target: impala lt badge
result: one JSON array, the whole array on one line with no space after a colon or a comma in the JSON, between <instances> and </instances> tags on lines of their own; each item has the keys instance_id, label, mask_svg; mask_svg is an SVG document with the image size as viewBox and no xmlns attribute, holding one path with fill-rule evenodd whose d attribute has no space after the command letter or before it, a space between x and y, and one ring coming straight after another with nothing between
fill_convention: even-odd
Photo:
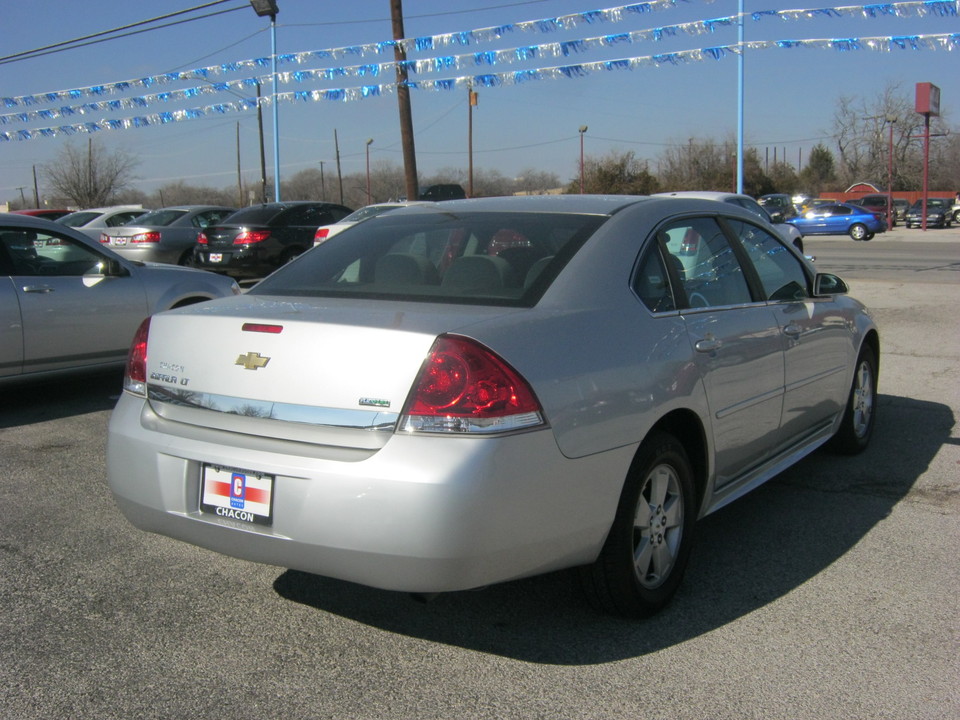
<instances>
[{"instance_id":1,"label":"impala lt badge","mask_svg":"<svg viewBox=\"0 0 960 720\"><path fill-rule=\"evenodd\" d=\"M254 352L249 352L238 357L235 363L249 370L256 370L265 367L271 358L262 356L258 353Z\"/></svg>"}]
</instances>

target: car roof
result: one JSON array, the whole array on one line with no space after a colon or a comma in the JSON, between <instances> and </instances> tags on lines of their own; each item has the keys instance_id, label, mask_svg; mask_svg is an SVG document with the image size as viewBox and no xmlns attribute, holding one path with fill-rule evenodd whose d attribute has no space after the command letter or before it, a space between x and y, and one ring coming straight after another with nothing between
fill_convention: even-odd
<instances>
[{"instance_id":1,"label":"car roof","mask_svg":"<svg viewBox=\"0 0 960 720\"><path fill-rule=\"evenodd\" d=\"M425 212L455 213L459 211L502 212L533 212L578 213L607 215L615 212L626 206L651 199L647 196L613 195L573 195L501 196L495 197L449 200L438 203L427 203L411 206L403 210L404 213Z\"/></svg>"},{"instance_id":2,"label":"car roof","mask_svg":"<svg viewBox=\"0 0 960 720\"><path fill-rule=\"evenodd\" d=\"M0 224L11 224L26 227L34 227L38 229L52 229L59 232L69 227L55 222L39 216L21 214L5 213L0 213Z\"/></svg>"},{"instance_id":3,"label":"car roof","mask_svg":"<svg viewBox=\"0 0 960 720\"><path fill-rule=\"evenodd\" d=\"M745 198L753 200L750 196L743 194L715 191L674 191L654 194L655 197L682 197L722 201L733 198Z\"/></svg>"}]
</instances>

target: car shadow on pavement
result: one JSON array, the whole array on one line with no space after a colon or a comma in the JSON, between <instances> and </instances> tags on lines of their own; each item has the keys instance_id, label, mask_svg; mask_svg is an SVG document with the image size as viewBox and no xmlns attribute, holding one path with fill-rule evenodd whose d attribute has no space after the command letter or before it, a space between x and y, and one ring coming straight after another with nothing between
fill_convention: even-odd
<instances>
[{"instance_id":1,"label":"car shadow on pavement","mask_svg":"<svg viewBox=\"0 0 960 720\"><path fill-rule=\"evenodd\" d=\"M0 386L0 429L26 425L114 408L122 389L123 369L109 369L52 379L24 381L15 385Z\"/></svg>"},{"instance_id":2,"label":"car shadow on pavement","mask_svg":"<svg viewBox=\"0 0 960 720\"><path fill-rule=\"evenodd\" d=\"M697 540L684 581L672 603L658 615L641 621L598 615L580 594L573 570L500 584L476 591L443 594L423 605L404 593L381 591L292 570L282 573L273 584L276 592L284 598L385 631L530 662L563 665L598 664L653 653L717 629L790 593L842 557L909 495L916 502L930 501L914 485L949 438L955 419L949 406L893 396L880 396L879 419L870 449L856 457L837 456L821 449L754 492L698 523Z\"/></svg>"}]
</instances>

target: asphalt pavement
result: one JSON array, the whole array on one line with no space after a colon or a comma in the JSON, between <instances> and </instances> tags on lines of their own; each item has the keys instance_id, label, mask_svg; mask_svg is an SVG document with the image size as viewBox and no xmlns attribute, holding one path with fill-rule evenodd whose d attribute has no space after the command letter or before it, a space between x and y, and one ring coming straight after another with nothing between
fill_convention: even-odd
<instances>
[{"instance_id":1,"label":"asphalt pavement","mask_svg":"<svg viewBox=\"0 0 960 720\"><path fill-rule=\"evenodd\" d=\"M960 361L960 258L944 260L917 261L913 270L854 279L851 291L871 306L882 332L879 420L871 448L853 459L817 452L766 485L701 522L691 564L676 600L659 615L640 622L597 616L580 597L567 571L439 598L426 605L405 596L277 568L243 562L133 529L117 512L105 483L104 458L107 420L120 388L118 373L0 390L0 718L379 718L541 718L713 720L940 720L960 717ZM960 244L960 228L943 231L898 230L855 245L846 237L815 239L827 265L834 250L869 258L902 232L909 239ZM934 282L914 282L926 265L936 265Z\"/></svg>"}]
</instances>

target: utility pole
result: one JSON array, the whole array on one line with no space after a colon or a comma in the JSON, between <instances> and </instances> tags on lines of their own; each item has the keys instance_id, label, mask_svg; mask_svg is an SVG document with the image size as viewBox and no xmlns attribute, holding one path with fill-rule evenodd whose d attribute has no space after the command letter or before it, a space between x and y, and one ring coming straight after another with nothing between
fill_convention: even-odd
<instances>
[{"instance_id":1,"label":"utility pole","mask_svg":"<svg viewBox=\"0 0 960 720\"><path fill-rule=\"evenodd\" d=\"M335 149L337 172L339 188L339 202L342 206L344 200L343 191L343 181L341 167L341 162L337 131L335 128L334 132L335 142Z\"/></svg>"},{"instance_id":2,"label":"utility pole","mask_svg":"<svg viewBox=\"0 0 960 720\"><path fill-rule=\"evenodd\" d=\"M244 207L243 198L241 170L240 139L240 123L236 122L236 144L237 166L238 199L238 208Z\"/></svg>"},{"instance_id":3,"label":"utility pole","mask_svg":"<svg viewBox=\"0 0 960 720\"><path fill-rule=\"evenodd\" d=\"M407 84L408 76L406 65L406 53L400 42L404 39L404 34L402 8L402 0L391 0L391 10L393 33L393 37L395 41L394 52L396 64L396 80L401 132L401 139L404 161L407 199L414 200L419 198L415 147L409 88Z\"/></svg>"},{"instance_id":4,"label":"utility pole","mask_svg":"<svg viewBox=\"0 0 960 720\"><path fill-rule=\"evenodd\" d=\"M267 203L267 190L264 139L263 121L261 99L261 87L259 82L256 83L257 93L257 115L259 134L260 164L261 170L261 203Z\"/></svg>"},{"instance_id":5,"label":"utility pole","mask_svg":"<svg viewBox=\"0 0 960 720\"><path fill-rule=\"evenodd\" d=\"M324 161L319 161L321 178L321 200L326 201L325 183L324 176Z\"/></svg>"},{"instance_id":6,"label":"utility pole","mask_svg":"<svg viewBox=\"0 0 960 720\"><path fill-rule=\"evenodd\" d=\"M474 197L474 178L473 155L473 109L478 103L478 93L472 89L472 84L468 84L468 184L467 197Z\"/></svg>"},{"instance_id":7,"label":"utility pole","mask_svg":"<svg viewBox=\"0 0 960 720\"><path fill-rule=\"evenodd\" d=\"M33 170L34 190L34 208L40 208L40 204L38 188L37 174L35 165L33 165L32 170Z\"/></svg>"}]
</instances>

